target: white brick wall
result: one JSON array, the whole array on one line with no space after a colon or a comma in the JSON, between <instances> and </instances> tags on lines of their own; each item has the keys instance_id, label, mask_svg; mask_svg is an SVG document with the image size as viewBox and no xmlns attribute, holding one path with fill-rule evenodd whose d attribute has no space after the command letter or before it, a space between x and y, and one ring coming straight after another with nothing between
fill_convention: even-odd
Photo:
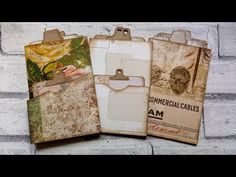
<instances>
[{"instance_id":1,"label":"white brick wall","mask_svg":"<svg viewBox=\"0 0 236 177\"><path fill-rule=\"evenodd\" d=\"M236 25L235 23L233 24L220 24L219 27L219 50L219 55L222 56L236 56Z\"/></svg>"},{"instance_id":2,"label":"white brick wall","mask_svg":"<svg viewBox=\"0 0 236 177\"><path fill-rule=\"evenodd\" d=\"M117 154L136 155L134 154L141 155L151 155L152 153L152 149L148 141L146 140L141 140L133 138L119 137L114 137L108 136L108 138L104 135L99 135L101 136L97 139L93 139L75 142L71 143L69 142L64 144L56 143L53 146L49 147L38 148L36 152L36 154L68 154L98 154L102 155Z\"/></svg>"},{"instance_id":3,"label":"white brick wall","mask_svg":"<svg viewBox=\"0 0 236 177\"><path fill-rule=\"evenodd\" d=\"M0 99L0 136L3 135L29 135L28 121L27 116L27 110L26 99L22 100L16 99Z\"/></svg>"},{"instance_id":4,"label":"white brick wall","mask_svg":"<svg viewBox=\"0 0 236 177\"><path fill-rule=\"evenodd\" d=\"M6 56L0 55L0 78L1 82L0 87L0 92L5 92L16 93L14 92L22 93L26 93L28 90L27 76L26 71L26 67L25 60L24 56L20 55L21 56Z\"/></svg>"},{"instance_id":5,"label":"white brick wall","mask_svg":"<svg viewBox=\"0 0 236 177\"><path fill-rule=\"evenodd\" d=\"M0 154L236 154L236 52L236 23L1 23L0 76ZM118 136L102 135L98 138L89 140L81 139L61 143L57 143L52 146L40 147L37 148L29 143L29 135L26 102L28 98L25 61L24 56L24 46L30 42L39 40L43 37L42 33L45 28L49 29L56 28L63 30L68 34L72 33L76 33L92 37L97 34L112 34L114 29L117 25L122 25L130 28L133 36L142 36L146 39L160 32L170 32L174 29L181 28L191 30L194 37L208 41L209 46L213 51L213 57L211 62L206 95L204 112L204 116L201 127L201 132L199 144L195 146L185 144L148 136L145 140Z\"/></svg>"}]
</instances>

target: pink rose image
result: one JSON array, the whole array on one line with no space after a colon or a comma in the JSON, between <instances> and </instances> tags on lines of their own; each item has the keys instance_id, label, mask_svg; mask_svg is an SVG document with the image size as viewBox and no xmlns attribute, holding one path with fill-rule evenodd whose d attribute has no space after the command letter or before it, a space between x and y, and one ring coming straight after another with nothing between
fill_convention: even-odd
<instances>
[{"instance_id":1,"label":"pink rose image","mask_svg":"<svg viewBox=\"0 0 236 177\"><path fill-rule=\"evenodd\" d=\"M80 68L79 69L75 69L77 68L73 65L70 65L66 66L63 70L64 76L67 77L73 76L80 75L84 73L84 70Z\"/></svg>"}]
</instances>

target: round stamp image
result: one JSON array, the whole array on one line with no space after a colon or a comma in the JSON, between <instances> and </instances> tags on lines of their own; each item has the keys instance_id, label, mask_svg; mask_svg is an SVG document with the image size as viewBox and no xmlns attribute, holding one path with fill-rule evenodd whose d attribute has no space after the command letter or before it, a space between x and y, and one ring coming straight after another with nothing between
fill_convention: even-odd
<instances>
[{"instance_id":1,"label":"round stamp image","mask_svg":"<svg viewBox=\"0 0 236 177\"><path fill-rule=\"evenodd\" d=\"M187 89L190 79L190 72L187 70L188 69L182 66L178 66L173 69L172 70L170 74L170 78L169 80L171 89L176 95L180 95L181 94Z\"/></svg>"}]
</instances>

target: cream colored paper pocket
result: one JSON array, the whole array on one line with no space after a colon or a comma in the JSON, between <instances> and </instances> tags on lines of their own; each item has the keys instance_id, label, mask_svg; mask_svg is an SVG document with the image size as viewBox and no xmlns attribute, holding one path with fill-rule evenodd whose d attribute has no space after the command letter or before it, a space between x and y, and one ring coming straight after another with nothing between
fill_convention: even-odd
<instances>
[{"instance_id":1,"label":"cream colored paper pocket","mask_svg":"<svg viewBox=\"0 0 236 177\"><path fill-rule=\"evenodd\" d=\"M147 125L148 99L150 83L152 50L152 46L150 42L145 41L145 39L141 37L135 37L131 36L130 28L117 27L113 35L97 35L93 38L90 39L90 46L91 60L95 78L95 85L96 89L101 127L103 133L108 133L147 136ZM117 69L119 70L125 73L116 73Z\"/></svg>"},{"instance_id":2,"label":"cream colored paper pocket","mask_svg":"<svg viewBox=\"0 0 236 177\"><path fill-rule=\"evenodd\" d=\"M147 120L149 87L144 87L145 81L144 77L137 76L130 76L128 77L123 75L123 71L120 69L118 69L115 76L105 75L95 75L96 90L99 92L98 97L98 104L100 115L101 124L102 132L107 133L129 134L132 135L146 136L147 132Z\"/></svg>"},{"instance_id":3,"label":"cream colored paper pocket","mask_svg":"<svg viewBox=\"0 0 236 177\"><path fill-rule=\"evenodd\" d=\"M147 111L146 106L148 100L147 95L148 97L148 88L142 87L129 87L122 91L117 91L110 89L109 94L108 118L112 120L125 121L129 121L144 122L144 117L148 116L147 115ZM138 113L137 115L137 111L138 109Z\"/></svg>"}]
</instances>

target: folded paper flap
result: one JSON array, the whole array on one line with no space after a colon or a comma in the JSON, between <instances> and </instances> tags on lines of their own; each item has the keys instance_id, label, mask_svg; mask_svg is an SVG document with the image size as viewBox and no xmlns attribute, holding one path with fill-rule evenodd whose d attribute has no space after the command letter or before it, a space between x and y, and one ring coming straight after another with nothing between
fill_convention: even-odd
<instances>
[{"instance_id":1,"label":"folded paper flap","mask_svg":"<svg viewBox=\"0 0 236 177\"><path fill-rule=\"evenodd\" d=\"M197 46L195 47L207 48L207 42L203 40L192 38L191 37L191 31L180 29L172 31L172 34L164 33L158 33L155 37L154 35L154 39L157 39L169 41L183 44Z\"/></svg>"},{"instance_id":2,"label":"folded paper flap","mask_svg":"<svg viewBox=\"0 0 236 177\"><path fill-rule=\"evenodd\" d=\"M114 34L110 36L111 35L97 35L93 38L96 39L100 39L115 40L119 40L134 41L145 41L144 38L138 37L131 37L131 33L129 28L117 27L114 32Z\"/></svg>"}]
</instances>

